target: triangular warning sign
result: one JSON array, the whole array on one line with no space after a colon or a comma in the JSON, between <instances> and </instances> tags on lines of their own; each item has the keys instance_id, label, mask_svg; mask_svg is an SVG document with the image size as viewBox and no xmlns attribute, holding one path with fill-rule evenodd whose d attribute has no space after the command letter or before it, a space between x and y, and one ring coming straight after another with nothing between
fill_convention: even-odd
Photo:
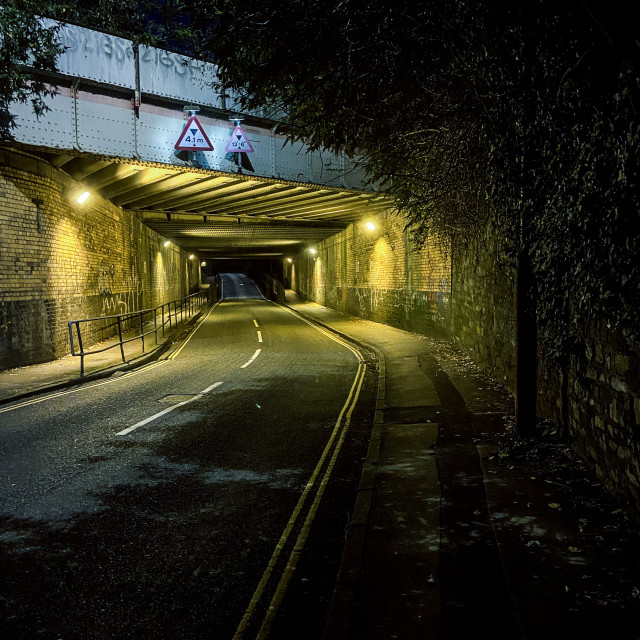
<instances>
[{"instance_id":1,"label":"triangular warning sign","mask_svg":"<svg viewBox=\"0 0 640 640\"><path fill-rule=\"evenodd\" d=\"M224 151L231 152L242 152L246 153L250 152L254 152L254 149L240 126L236 126L233 133L226 146Z\"/></svg>"},{"instance_id":2,"label":"triangular warning sign","mask_svg":"<svg viewBox=\"0 0 640 640\"><path fill-rule=\"evenodd\" d=\"M204 131L196 116L192 116L187 122L179 138L174 147L176 150L195 151L209 151L213 150L213 146Z\"/></svg>"}]
</instances>

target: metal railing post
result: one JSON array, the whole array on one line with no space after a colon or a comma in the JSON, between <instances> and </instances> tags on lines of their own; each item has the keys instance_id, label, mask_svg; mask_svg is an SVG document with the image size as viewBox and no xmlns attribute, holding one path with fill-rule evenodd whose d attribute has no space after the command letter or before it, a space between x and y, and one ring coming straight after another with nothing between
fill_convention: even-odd
<instances>
[{"instance_id":1,"label":"metal railing post","mask_svg":"<svg viewBox=\"0 0 640 640\"><path fill-rule=\"evenodd\" d=\"M142 345L142 352L145 353L145 347L144 332L143 313L145 312L139 312L139 316L140 334Z\"/></svg>"},{"instance_id":2,"label":"metal railing post","mask_svg":"<svg viewBox=\"0 0 640 640\"><path fill-rule=\"evenodd\" d=\"M181 322L185 322L192 317L209 301L206 292L198 291L181 299L170 301L151 309L146 309L117 315L68 321L69 336L71 355L80 357L80 375L85 376L85 357L94 353L101 353L119 345L123 364L127 362L124 344L140 339L142 344L142 353L146 353L146 345L145 336L153 331L155 344L159 345L158 334L160 328L158 324L158 310L160 310L160 320L162 328L162 337L166 339L166 325L168 320L170 332L177 330ZM81 323L95 322L108 323L100 329L105 336L107 331L110 339L114 334L110 332L117 326L117 341L109 341L109 345L95 350L90 353L85 353L82 338ZM145 313L153 313L153 327L146 331ZM138 315L139 335L135 335L133 327L133 320ZM131 331L132 335L125 338L124 331Z\"/></svg>"},{"instance_id":3,"label":"metal railing post","mask_svg":"<svg viewBox=\"0 0 640 640\"><path fill-rule=\"evenodd\" d=\"M76 332L78 340L78 345L80 352L79 354L81 359L81 367L80 376L83 377L84 376L85 366L84 359L85 357L82 340L79 321L76 321L72 324L76 324ZM71 344L72 354L76 355L74 352L72 332L71 326L72 322L69 322L70 335L71 339Z\"/></svg>"},{"instance_id":4,"label":"metal railing post","mask_svg":"<svg viewBox=\"0 0 640 640\"><path fill-rule=\"evenodd\" d=\"M118 334L122 360L123 363L126 362L123 342L122 327L121 320L121 316L119 315L118 314L117 319Z\"/></svg>"}]
</instances>

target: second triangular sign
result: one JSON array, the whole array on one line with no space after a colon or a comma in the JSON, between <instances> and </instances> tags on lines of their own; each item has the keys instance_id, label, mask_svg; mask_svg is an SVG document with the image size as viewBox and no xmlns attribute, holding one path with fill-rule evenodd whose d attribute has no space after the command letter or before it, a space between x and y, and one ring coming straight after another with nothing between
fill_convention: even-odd
<instances>
[{"instance_id":1,"label":"second triangular sign","mask_svg":"<svg viewBox=\"0 0 640 640\"><path fill-rule=\"evenodd\" d=\"M254 149L240 126L236 126L234 131L225 148L225 151L230 152L254 152Z\"/></svg>"}]
</instances>

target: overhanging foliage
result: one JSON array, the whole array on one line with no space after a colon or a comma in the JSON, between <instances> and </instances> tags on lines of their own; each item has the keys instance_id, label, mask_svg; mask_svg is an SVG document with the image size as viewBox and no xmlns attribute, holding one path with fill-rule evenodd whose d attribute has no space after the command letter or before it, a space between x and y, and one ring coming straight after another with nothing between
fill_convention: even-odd
<instances>
[{"instance_id":1,"label":"overhanging foliage","mask_svg":"<svg viewBox=\"0 0 640 640\"><path fill-rule=\"evenodd\" d=\"M640 52L627 25L639 22L640 10L616 3L531 1L526 3L498 2L380 0L375 2L302 0L283 3L278 0L229 0L216 3L217 22L206 44L233 86L245 89L246 106L277 102L289 115L289 135L349 153L365 149L372 178L383 182L406 214L418 247L429 234L447 235L456 244L471 242L491 219L514 251L522 241L532 257L538 290L540 327L546 348L563 359L576 344L589 318L598 318L623 329L637 342L640 331L636 310L640 302L639 165ZM203 23L207 10L205 3L194 4L193 20Z\"/></svg>"}]
</instances>

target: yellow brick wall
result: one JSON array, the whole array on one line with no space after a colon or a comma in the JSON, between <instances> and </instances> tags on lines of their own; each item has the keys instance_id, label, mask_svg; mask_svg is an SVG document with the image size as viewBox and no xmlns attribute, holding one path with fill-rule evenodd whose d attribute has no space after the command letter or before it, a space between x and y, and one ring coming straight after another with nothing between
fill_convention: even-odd
<instances>
[{"instance_id":1,"label":"yellow brick wall","mask_svg":"<svg viewBox=\"0 0 640 640\"><path fill-rule=\"evenodd\" d=\"M104 316L152 307L186 295L187 270L190 283L198 283L197 265L174 245L163 247L164 238L145 226L135 216L94 194L84 205L78 205L69 196L76 183L67 175L42 160L17 151L0 150L0 369L53 359L69 352L67 321L77 319Z\"/></svg>"},{"instance_id":2,"label":"yellow brick wall","mask_svg":"<svg viewBox=\"0 0 640 640\"><path fill-rule=\"evenodd\" d=\"M442 333L447 331L450 318L451 265L449 256L443 252L435 239L418 252L412 247L404 216L390 210L373 218L366 218L318 244L315 257L306 250L296 256L294 288L306 298L351 314L415 331L426 333ZM367 221L372 221L376 228L370 231L366 226Z\"/></svg>"}]
</instances>

